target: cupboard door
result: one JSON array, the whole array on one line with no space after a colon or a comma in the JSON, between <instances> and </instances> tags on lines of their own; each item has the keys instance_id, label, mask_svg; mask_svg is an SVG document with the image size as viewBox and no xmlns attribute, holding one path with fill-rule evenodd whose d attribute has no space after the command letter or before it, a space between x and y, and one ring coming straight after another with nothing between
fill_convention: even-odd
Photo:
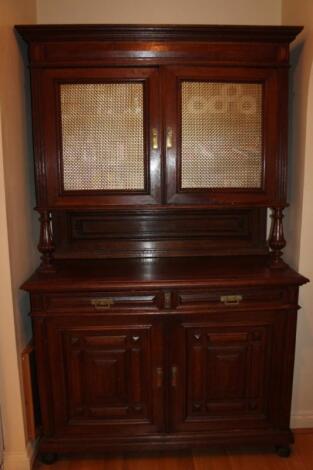
<instances>
[{"instance_id":1,"label":"cupboard door","mask_svg":"<svg viewBox=\"0 0 313 470\"><path fill-rule=\"evenodd\" d=\"M160 343L161 335L159 327L148 323L140 325L130 324L123 325L118 323L107 324L91 321L86 324L80 321L74 322L53 320L48 323L48 345L50 357L53 414L55 418L55 432L57 436L68 435L97 435L146 434L162 430L163 420L162 402L163 398L163 368Z\"/></svg>"},{"instance_id":2,"label":"cupboard door","mask_svg":"<svg viewBox=\"0 0 313 470\"><path fill-rule=\"evenodd\" d=\"M279 100L278 71L269 69L244 68L182 67L168 67L165 73L166 79L166 92L165 109L167 199L168 203L183 204L195 203L211 205L241 203L268 203L279 198L279 188L274 186L279 179L279 160L285 156L280 146L279 133L280 125Z\"/></svg>"},{"instance_id":3,"label":"cupboard door","mask_svg":"<svg viewBox=\"0 0 313 470\"><path fill-rule=\"evenodd\" d=\"M265 428L277 425L277 412L280 401L278 385L281 376L280 355L282 351L280 334L283 329L282 318L277 320L269 314L264 314L262 320L249 324L243 318L240 322L224 321L219 327L215 321L183 322L175 327L171 343L176 345L171 354L171 400L172 404L171 425L173 430L182 431L204 430L204 431L245 428Z\"/></svg>"},{"instance_id":4,"label":"cupboard door","mask_svg":"<svg viewBox=\"0 0 313 470\"><path fill-rule=\"evenodd\" d=\"M117 68L47 69L42 72L41 118L43 127L44 155L45 160L43 168L46 172L48 204L53 207L78 205L83 206L150 204L160 202L160 165L159 88L158 72L153 68Z\"/></svg>"}]
</instances>

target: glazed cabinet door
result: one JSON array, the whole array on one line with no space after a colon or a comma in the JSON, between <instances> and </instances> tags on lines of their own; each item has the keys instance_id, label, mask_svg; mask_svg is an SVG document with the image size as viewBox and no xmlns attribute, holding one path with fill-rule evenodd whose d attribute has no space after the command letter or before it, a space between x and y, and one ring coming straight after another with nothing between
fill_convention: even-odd
<instances>
[{"instance_id":1,"label":"glazed cabinet door","mask_svg":"<svg viewBox=\"0 0 313 470\"><path fill-rule=\"evenodd\" d=\"M33 88L34 106L39 109L40 122L36 128L35 143L40 141L41 151L36 152L37 158L38 187L39 205L44 203L51 207L98 207L110 205L156 204L160 199L160 128L159 75L157 69L152 67L133 68L106 67L108 68L77 68L47 69L33 73Z\"/></svg>"},{"instance_id":2,"label":"glazed cabinet door","mask_svg":"<svg viewBox=\"0 0 313 470\"><path fill-rule=\"evenodd\" d=\"M170 389L172 409L171 418L171 429L178 431L205 431L275 427L278 422L277 411L280 403L279 386L282 370L279 362L282 352L281 332L283 328L282 316L266 313L261 315L258 321L250 322L243 318L235 320L224 316L222 320L212 319L207 321L188 319L177 323L173 331L172 342L175 346L171 353L171 370Z\"/></svg>"},{"instance_id":3,"label":"glazed cabinet door","mask_svg":"<svg viewBox=\"0 0 313 470\"><path fill-rule=\"evenodd\" d=\"M161 331L159 326L148 321L134 322L130 320L122 322L115 319L109 322L92 319L85 322L81 320L69 321L65 319L47 321L47 335L52 397L49 406L53 407L54 425L54 436L87 435L116 435L147 434L160 431L163 425L163 368L161 342Z\"/></svg>"},{"instance_id":4,"label":"glazed cabinet door","mask_svg":"<svg viewBox=\"0 0 313 470\"><path fill-rule=\"evenodd\" d=\"M178 66L167 68L164 73L165 79L165 110L167 202L177 204L207 204L211 205L228 204L267 204L281 197L281 188L277 187L277 183L283 175L284 168L282 164L285 154L280 141L280 130L284 122L284 117L280 112L283 108L280 104L286 90L284 77L275 69L228 67L199 67Z\"/></svg>"}]
</instances>

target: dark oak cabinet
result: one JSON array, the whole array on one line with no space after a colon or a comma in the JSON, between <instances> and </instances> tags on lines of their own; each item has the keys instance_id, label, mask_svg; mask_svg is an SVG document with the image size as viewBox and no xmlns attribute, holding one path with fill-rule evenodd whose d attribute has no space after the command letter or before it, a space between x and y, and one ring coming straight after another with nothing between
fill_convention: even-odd
<instances>
[{"instance_id":1,"label":"dark oak cabinet","mask_svg":"<svg viewBox=\"0 0 313 470\"><path fill-rule=\"evenodd\" d=\"M42 262L35 274L22 287L30 293L42 421L40 449L46 461L52 461L59 452L123 451L149 449L161 450L231 444L275 445L280 455L288 456L293 438L289 426L299 286L309 281L285 264L281 254L286 243L283 232L283 212L286 207L289 45L302 27L86 25L16 26L29 47L37 205L41 226L39 245ZM267 209L271 210L271 228L267 231Z\"/></svg>"}]
</instances>

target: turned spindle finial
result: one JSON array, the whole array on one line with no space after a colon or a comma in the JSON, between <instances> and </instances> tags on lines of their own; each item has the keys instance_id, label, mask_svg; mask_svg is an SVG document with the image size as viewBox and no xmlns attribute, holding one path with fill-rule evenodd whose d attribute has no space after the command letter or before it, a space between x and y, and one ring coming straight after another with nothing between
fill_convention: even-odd
<instances>
[{"instance_id":1,"label":"turned spindle finial","mask_svg":"<svg viewBox=\"0 0 313 470\"><path fill-rule=\"evenodd\" d=\"M40 223L40 239L38 245L38 249L41 254L41 261L40 270L45 272L54 271L53 260L53 255L54 247L52 233L52 217L50 212L46 210L39 210L40 215L39 219Z\"/></svg>"},{"instance_id":2,"label":"turned spindle finial","mask_svg":"<svg viewBox=\"0 0 313 470\"><path fill-rule=\"evenodd\" d=\"M282 259L283 249L286 245L283 229L283 207L272 207L272 212L271 216L272 220L271 229L269 239L269 246L271 250L271 268L281 268L285 265Z\"/></svg>"}]
</instances>

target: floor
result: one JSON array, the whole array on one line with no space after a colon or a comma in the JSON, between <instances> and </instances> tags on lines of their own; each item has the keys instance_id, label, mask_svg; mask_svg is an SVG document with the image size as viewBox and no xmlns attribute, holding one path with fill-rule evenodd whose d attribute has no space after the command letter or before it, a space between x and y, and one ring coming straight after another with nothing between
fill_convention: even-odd
<instances>
[{"instance_id":1,"label":"floor","mask_svg":"<svg viewBox=\"0 0 313 470\"><path fill-rule=\"evenodd\" d=\"M313 430L309 431L298 431L295 436L295 444L292 455L288 458L281 458L269 450L261 453L260 450L251 450L240 448L234 449L230 448L200 452L190 452L166 454L154 454L119 456L103 458L104 457L91 457L67 458L61 457L57 463L48 466L40 464L35 465L36 470L122 470L313 470Z\"/></svg>"}]
</instances>

